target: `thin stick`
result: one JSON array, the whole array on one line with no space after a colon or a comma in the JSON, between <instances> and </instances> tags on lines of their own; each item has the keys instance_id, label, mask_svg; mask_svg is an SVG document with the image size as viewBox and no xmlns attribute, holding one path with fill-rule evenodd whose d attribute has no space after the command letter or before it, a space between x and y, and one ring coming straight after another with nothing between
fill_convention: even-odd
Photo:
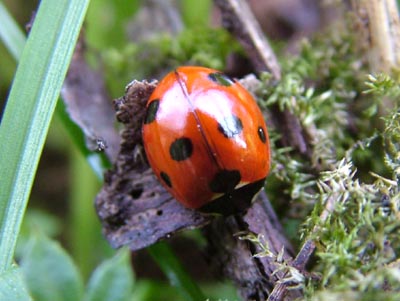
<instances>
[{"instance_id":1,"label":"thin stick","mask_svg":"<svg viewBox=\"0 0 400 301\"><path fill-rule=\"evenodd\" d=\"M274 53L267 39L263 33L254 15L250 9L246 1L240 0L214 0L215 4L219 7L222 14L222 25L235 35L241 43L247 52L252 63L258 72L265 71L270 71L275 80L279 80L281 77L281 69Z\"/></svg>"},{"instance_id":2,"label":"thin stick","mask_svg":"<svg viewBox=\"0 0 400 301\"><path fill-rule=\"evenodd\" d=\"M392 69L400 67L400 20L396 0L352 0L351 2L355 14L359 21L356 29L360 32L361 43L366 49L371 71L376 72L390 72Z\"/></svg>"},{"instance_id":3,"label":"thin stick","mask_svg":"<svg viewBox=\"0 0 400 301\"><path fill-rule=\"evenodd\" d=\"M292 262L291 266L302 272L305 270L306 265L314 252L316 247L315 242L311 239L307 239L305 243L304 243L296 257ZM269 296L267 300L270 301L279 301L283 299L287 292L290 283L278 282ZM333 210L337 199L334 195L328 199L325 205L324 209L320 215L320 220L322 223L326 221L330 214ZM316 225L311 233L316 233L319 228L319 225ZM285 276L288 274L287 272Z\"/></svg>"}]
</instances>

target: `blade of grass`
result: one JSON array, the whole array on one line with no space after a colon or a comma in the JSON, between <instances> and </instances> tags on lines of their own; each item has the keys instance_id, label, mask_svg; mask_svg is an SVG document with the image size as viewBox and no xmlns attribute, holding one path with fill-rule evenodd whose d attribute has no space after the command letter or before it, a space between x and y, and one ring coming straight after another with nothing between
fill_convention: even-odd
<instances>
[{"instance_id":1,"label":"blade of grass","mask_svg":"<svg viewBox=\"0 0 400 301\"><path fill-rule=\"evenodd\" d=\"M0 31L0 38L3 42L13 57L18 60L22 54L22 51L26 40L25 35L19 27L2 2L0 2L0 18L1 22Z\"/></svg>"},{"instance_id":2,"label":"blade of grass","mask_svg":"<svg viewBox=\"0 0 400 301\"><path fill-rule=\"evenodd\" d=\"M197 285L187 273L184 269L179 261L171 249L167 244L163 242L158 243L153 245L148 248L149 253L152 257L157 263L169 280L171 284L178 288L183 294L186 300L191 301L202 301L207 299Z\"/></svg>"},{"instance_id":3,"label":"blade of grass","mask_svg":"<svg viewBox=\"0 0 400 301\"><path fill-rule=\"evenodd\" d=\"M4 113L0 129L0 138L1 144L0 153L0 272L8 269L11 265L20 226L22 220L45 139L58 97L87 8L89 0L42 0L28 40L24 48Z\"/></svg>"},{"instance_id":4,"label":"blade of grass","mask_svg":"<svg viewBox=\"0 0 400 301\"><path fill-rule=\"evenodd\" d=\"M93 170L85 159L75 146L71 146L69 152L70 170L69 174L70 190L70 195L69 200L70 206L70 210L69 214L70 218L69 229L68 228L71 252L84 278L88 278L95 265L100 258L105 255L101 242L105 242L101 234L101 230L100 223L94 209L93 201L100 188L100 178L95 175Z\"/></svg>"},{"instance_id":5,"label":"blade of grass","mask_svg":"<svg viewBox=\"0 0 400 301\"><path fill-rule=\"evenodd\" d=\"M30 297L25 283L23 277L21 270L17 265L13 265L4 273L0 273L0 300L26 301L32 301L34 300Z\"/></svg>"}]
</instances>

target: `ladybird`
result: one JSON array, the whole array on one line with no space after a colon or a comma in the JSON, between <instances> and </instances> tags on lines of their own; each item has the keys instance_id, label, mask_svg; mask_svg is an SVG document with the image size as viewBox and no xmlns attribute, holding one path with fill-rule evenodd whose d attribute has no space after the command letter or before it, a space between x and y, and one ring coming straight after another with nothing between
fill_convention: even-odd
<instances>
[{"instance_id":1,"label":"ladybird","mask_svg":"<svg viewBox=\"0 0 400 301\"><path fill-rule=\"evenodd\" d=\"M203 67L185 66L172 71L163 78L151 95L146 105L146 114L143 121L142 134L145 152L150 165L161 183L181 204L188 208L197 209L203 212L227 215L245 211L263 186L270 167L270 154L268 132L262 113L251 94L235 80L216 70Z\"/></svg>"}]
</instances>

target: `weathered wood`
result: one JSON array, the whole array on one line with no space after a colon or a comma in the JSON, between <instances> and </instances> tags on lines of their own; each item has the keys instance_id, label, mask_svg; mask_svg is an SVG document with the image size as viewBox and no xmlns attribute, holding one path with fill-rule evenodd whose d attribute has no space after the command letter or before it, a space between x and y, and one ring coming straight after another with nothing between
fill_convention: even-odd
<instances>
[{"instance_id":1,"label":"weathered wood","mask_svg":"<svg viewBox=\"0 0 400 301\"><path fill-rule=\"evenodd\" d=\"M355 29L358 33L359 43L367 55L371 71L377 73L382 72L389 73L400 67L400 19L397 4L395 0L352 0L351 3L356 23Z\"/></svg>"},{"instance_id":2,"label":"weathered wood","mask_svg":"<svg viewBox=\"0 0 400 301\"><path fill-rule=\"evenodd\" d=\"M114 127L115 120L114 113L110 99L105 87L105 83L101 73L90 68L85 59L85 41L82 33L79 39L67 74L62 88L61 93L69 118L78 125L84 134L87 148L91 151L104 151L111 160L115 160L119 147L120 137Z\"/></svg>"},{"instance_id":3,"label":"weathered wood","mask_svg":"<svg viewBox=\"0 0 400 301\"><path fill-rule=\"evenodd\" d=\"M273 51L249 7L246 1L238 0L214 0L214 2L220 9L222 17L222 23L225 28L234 34L243 46L257 72L268 71L273 75L274 79L279 80L281 77L281 69L274 52Z\"/></svg>"},{"instance_id":4,"label":"weathered wood","mask_svg":"<svg viewBox=\"0 0 400 301\"><path fill-rule=\"evenodd\" d=\"M259 198L248 211L244 216L240 215L230 217L225 220L221 219L214 220L211 224L205 227L203 231L209 242L207 253L211 264L226 277L232 280L235 284L244 300L266 300L279 282L282 279L286 276L284 272L278 271L279 266L274 257L264 256L265 257L254 256L262 251L260 246L247 240L239 239L240 235L244 235L248 233L254 233L258 235L263 239L262 243L268 246L269 251L277 257L280 252L283 260L290 262L294 256L294 252L292 247L286 238L278 219L264 192L262 192ZM297 290L287 291L287 285L281 288L282 294L279 294L277 300L282 300L286 296L286 300L292 300L301 297L301 291Z\"/></svg>"}]
</instances>

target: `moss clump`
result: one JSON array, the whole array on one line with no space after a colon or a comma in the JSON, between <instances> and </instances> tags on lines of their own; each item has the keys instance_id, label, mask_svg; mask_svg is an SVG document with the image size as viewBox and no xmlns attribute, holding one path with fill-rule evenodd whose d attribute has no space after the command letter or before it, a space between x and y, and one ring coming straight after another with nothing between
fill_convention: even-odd
<instances>
[{"instance_id":1,"label":"moss clump","mask_svg":"<svg viewBox=\"0 0 400 301\"><path fill-rule=\"evenodd\" d=\"M398 79L384 74L370 75L356 46L350 30L342 30L340 36L337 31L304 43L299 56L290 59L282 58L283 76L279 83L274 83L266 73L262 79L264 83L259 92L261 106L266 108L276 105L293 113L300 121L312 150L311 158L306 158L290 148L282 148L279 144L280 133L272 128L273 171L267 184L268 195L288 225L302 223L302 239L312 239L317 243L316 260L311 271L318 274L318 278L304 285L306 299L319 300L380 300L384 298L395 301L400 295L400 265L398 261L400 254L400 192L399 188L400 172L400 85ZM292 237L296 237L296 233L288 233ZM293 227L286 230L293 231Z\"/></svg>"},{"instance_id":2,"label":"moss clump","mask_svg":"<svg viewBox=\"0 0 400 301\"><path fill-rule=\"evenodd\" d=\"M135 79L139 79L160 77L174 68L180 65L201 65L216 69L223 70L225 66L226 57L233 52L241 49L238 43L223 29L213 29L206 27L187 28L175 37L167 34L160 34L149 39L136 43L127 44L123 49L109 49L103 53L104 58L107 80L111 88L112 93L116 96L121 94L121 83L127 83ZM115 81L116 77L120 80Z\"/></svg>"}]
</instances>

